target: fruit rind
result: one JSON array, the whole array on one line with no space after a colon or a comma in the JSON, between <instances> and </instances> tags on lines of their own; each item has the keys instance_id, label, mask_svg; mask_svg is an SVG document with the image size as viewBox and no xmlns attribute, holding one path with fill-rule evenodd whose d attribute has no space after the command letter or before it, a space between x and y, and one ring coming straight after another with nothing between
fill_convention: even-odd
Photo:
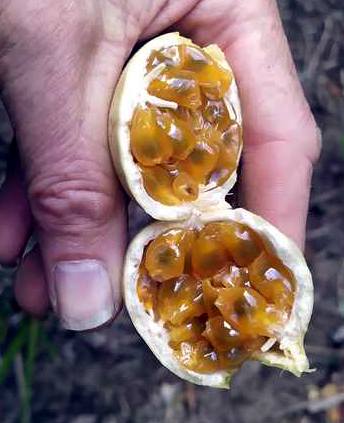
<instances>
[{"instance_id":1,"label":"fruit rind","mask_svg":"<svg viewBox=\"0 0 344 423\"><path fill-rule=\"evenodd\" d=\"M118 176L123 186L130 195L134 197L144 210L154 218L161 221L184 220L190 217L196 210L200 212L216 206L219 202L223 203L226 195L236 182L237 174L236 169L222 186L215 187L207 186L200 193L197 200L172 206L164 205L150 197L144 188L141 173L133 158L130 148L130 132L129 127L135 107L147 97L145 90L144 70L149 56L152 50L180 44L193 45L192 41L180 35L176 32L162 35L145 44L131 59L122 73L115 90L110 109L108 123L109 143L113 161ZM224 98L231 117L241 125L242 121L240 104L237 86L233 76L231 85ZM216 45L210 45L204 49L223 67L231 71L223 53ZM242 146L237 157L237 166L240 158ZM165 100L161 100L162 105Z\"/></svg>"},{"instance_id":2,"label":"fruit rind","mask_svg":"<svg viewBox=\"0 0 344 423\"><path fill-rule=\"evenodd\" d=\"M281 353L271 351L256 353L254 358L267 365L281 368L289 371L298 376L302 373L309 371L309 364L303 348L303 340L311 315L313 303L313 288L311 275L301 252L296 245L276 228L263 219L243 209L221 210L205 213L201 216L193 215L189 220L182 222L157 222L147 227L137 235L128 248L124 267L123 286L125 301L129 314L135 327L153 352L163 365L180 377L196 384L228 389L232 372L221 371L211 374L200 374L189 370L181 366L168 344L168 334L160 322L155 322L151 316L146 312L137 295L136 286L139 265L141 261L144 248L150 241L168 229L177 228L200 228L206 223L213 221L221 221L232 220L248 225L260 235L266 245L292 272L296 281L295 299L290 317L280 337L280 343Z\"/></svg>"}]
</instances>

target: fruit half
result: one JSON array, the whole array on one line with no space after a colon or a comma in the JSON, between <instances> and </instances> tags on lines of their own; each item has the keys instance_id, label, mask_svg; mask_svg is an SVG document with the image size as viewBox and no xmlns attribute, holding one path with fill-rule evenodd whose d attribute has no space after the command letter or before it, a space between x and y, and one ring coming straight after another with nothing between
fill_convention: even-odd
<instances>
[{"instance_id":1,"label":"fruit half","mask_svg":"<svg viewBox=\"0 0 344 423\"><path fill-rule=\"evenodd\" d=\"M115 90L109 116L109 141L114 163L122 184L146 212L158 220L177 220L186 219L196 210L201 211L218 205L236 182L236 172L242 148L242 122L238 92L233 73L220 49L215 44L202 49L177 33L169 33L154 39L142 47L132 58L124 70Z\"/></svg>"},{"instance_id":2,"label":"fruit half","mask_svg":"<svg viewBox=\"0 0 344 423\"><path fill-rule=\"evenodd\" d=\"M298 376L310 369L303 347L303 340L310 319L313 302L313 292L311 276L302 254L295 244L265 220L243 209L211 212L184 222L156 223L144 229L132 242L127 253L124 270L123 286L126 306L135 327L162 364L179 376L193 383L217 387L228 387L232 374L248 359L258 360L270 366L280 367Z\"/></svg>"}]
</instances>

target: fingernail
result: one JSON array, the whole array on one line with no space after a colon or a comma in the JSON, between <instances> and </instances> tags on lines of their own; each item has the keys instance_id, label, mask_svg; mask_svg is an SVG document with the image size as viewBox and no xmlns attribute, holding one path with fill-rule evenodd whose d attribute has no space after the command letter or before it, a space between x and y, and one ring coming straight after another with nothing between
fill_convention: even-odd
<instances>
[{"instance_id":1,"label":"fingernail","mask_svg":"<svg viewBox=\"0 0 344 423\"><path fill-rule=\"evenodd\" d=\"M54 297L53 304L63 326L67 329L79 331L98 327L110 320L115 315L115 306L110 278L106 269L102 263L96 260L82 260L78 261L68 261L60 262L54 267L53 295Z\"/></svg>"}]
</instances>

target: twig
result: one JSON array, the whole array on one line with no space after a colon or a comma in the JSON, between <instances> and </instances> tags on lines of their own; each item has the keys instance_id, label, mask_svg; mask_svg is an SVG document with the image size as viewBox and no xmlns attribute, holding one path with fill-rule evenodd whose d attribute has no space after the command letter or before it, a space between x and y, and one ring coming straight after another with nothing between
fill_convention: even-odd
<instances>
[{"instance_id":1,"label":"twig","mask_svg":"<svg viewBox=\"0 0 344 423\"><path fill-rule=\"evenodd\" d=\"M332 14L325 19L324 29L318 44L314 51L312 56L308 63L306 70L302 73L301 78L305 80L311 79L318 67L322 56L325 51L329 41L330 41L331 37L330 35L333 28L333 19Z\"/></svg>"},{"instance_id":2,"label":"twig","mask_svg":"<svg viewBox=\"0 0 344 423\"><path fill-rule=\"evenodd\" d=\"M276 415L276 417L282 417L286 415L305 410L312 414L316 414L322 412L339 405L344 401L344 393L339 393L326 398L307 401L303 401L293 404L286 408Z\"/></svg>"}]
</instances>

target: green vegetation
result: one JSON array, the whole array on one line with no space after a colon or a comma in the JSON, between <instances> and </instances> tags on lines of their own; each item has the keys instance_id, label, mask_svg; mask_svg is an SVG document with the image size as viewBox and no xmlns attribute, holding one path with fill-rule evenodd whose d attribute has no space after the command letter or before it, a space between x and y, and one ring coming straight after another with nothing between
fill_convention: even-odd
<instances>
[{"instance_id":1,"label":"green vegetation","mask_svg":"<svg viewBox=\"0 0 344 423\"><path fill-rule=\"evenodd\" d=\"M12 307L13 300L13 296L11 287L14 273L14 269L6 270L0 266L0 375L0 386L4 385L7 379L11 377L15 378L18 389L18 395L20 402L20 423L29 423L31 420L31 401L33 393L32 387L34 378L36 361L38 354L44 350L48 350L49 354L54 354L53 349L46 336L43 323L32 317L30 317Z\"/></svg>"}]
</instances>

